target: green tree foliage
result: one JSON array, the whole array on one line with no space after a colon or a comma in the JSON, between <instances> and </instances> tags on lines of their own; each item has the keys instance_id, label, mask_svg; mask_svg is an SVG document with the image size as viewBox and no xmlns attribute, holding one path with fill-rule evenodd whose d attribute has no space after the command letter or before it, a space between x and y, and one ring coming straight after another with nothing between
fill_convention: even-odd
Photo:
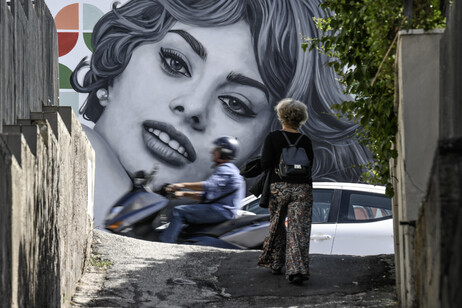
<instances>
[{"instance_id":1,"label":"green tree foliage","mask_svg":"<svg viewBox=\"0 0 462 308\"><path fill-rule=\"evenodd\" d=\"M445 19L439 8L439 0L413 0L412 18L405 18L403 11L405 3L401 0L325 0L321 6L326 12L325 18L314 18L321 35L317 38L305 38L302 48L311 50L315 48L329 56L330 61L328 65L333 66L339 76L340 82L345 86L345 93L351 94L354 100L344 102L333 106L340 116L344 115L360 124L363 128L357 132L358 139L369 148L374 155L374 161L365 166L368 171L363 174L363 181L386 186L388 195L393 195L390 173L390 159L396 157L395 138L397 131L397 118L394 109L396 43L399 31L411 28L422 28L426 30L444 27Z\"/></svg>"}]
</instances>

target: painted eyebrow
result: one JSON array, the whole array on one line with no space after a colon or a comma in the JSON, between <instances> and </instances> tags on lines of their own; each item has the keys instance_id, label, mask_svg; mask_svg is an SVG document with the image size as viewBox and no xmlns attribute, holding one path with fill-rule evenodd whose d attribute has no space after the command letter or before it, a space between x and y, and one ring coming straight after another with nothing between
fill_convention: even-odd
<instances>
[{"instance_id":1,"label":"painted eyebrow","mask_svg":"<svg viewBox=\"0 0 462 308\"><path fill-rule=\"evenodd\" d=\"M197 53L199 57L205 61L207 57L207 53L205 47L195 38L190 34L187 32L183 30L170 30L167 32L175 33L179 35L183 38L184 38L186 42L190 45L194 52Z\"/></svg>"},{"instance_id":2,"label":"painted eyebrow","mask_svg":"<svg viewBox=\"0 0 462 308\"><path fill-rule=\"evenodd\" d=\"M269 93L267 87L262 83L256 80L243 75L238 73L231 72L226 78L228 81L235 82L239 84L246 85L254 87L263 91L266 96L266 97L269 102Z\"/></svg>"}]
</instances>

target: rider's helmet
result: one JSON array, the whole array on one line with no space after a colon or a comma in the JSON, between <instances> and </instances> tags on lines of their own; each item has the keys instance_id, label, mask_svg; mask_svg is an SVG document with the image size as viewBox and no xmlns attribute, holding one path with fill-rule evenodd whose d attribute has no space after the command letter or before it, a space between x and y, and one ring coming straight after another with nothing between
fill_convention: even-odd
<instances>
[{"instance_id":1,"label":"rider's helmet","mask_svg":"<svg viewBox=\"0 0 462 308\"><path fill-rule=\"evenodd\" d=\"M223 159L229 160L233 160L237 157L239 150L240 145L237 139L237 138L230 136L226 136L218 138L212 143L220 150L220 158Z\"/></svg>"}]
</instances>

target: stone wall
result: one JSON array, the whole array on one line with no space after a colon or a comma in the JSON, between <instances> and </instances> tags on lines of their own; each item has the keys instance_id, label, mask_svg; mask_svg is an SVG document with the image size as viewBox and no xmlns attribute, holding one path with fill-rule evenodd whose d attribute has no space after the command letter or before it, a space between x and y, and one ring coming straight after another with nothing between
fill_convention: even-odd
<instances>
[{"instance_id":1,"label":"stone wall","mask_svg":"<svg viewBox=\"0 0 462 308\"><path fill-rule=\"evenodd\" d=\"M94 152L75 115L70 107L58 107L58 77L57 34L53 19L43 0L0 0L0 212L0 307L57 307L66 306L82 274L90 253L92 234L94 182Z\"/></svg>"}]
</instances>

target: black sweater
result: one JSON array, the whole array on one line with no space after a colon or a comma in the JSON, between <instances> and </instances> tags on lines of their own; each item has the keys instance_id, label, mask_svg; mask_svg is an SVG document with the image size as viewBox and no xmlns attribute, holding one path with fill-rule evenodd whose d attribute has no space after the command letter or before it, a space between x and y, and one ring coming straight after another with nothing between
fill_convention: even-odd
<instances>
[{"instance_id":1,"label":"black sweater","mask_svg":"<svg viewBox=\"0 0 462 308\"><path fill-rule=\"evenodd\" d=\"M279 163L281 153L283 147L287 147L288 145L287 141L284 136L282 132L278 130L279 131L274 131L268 134L265 140L261 160L261 165L263 170L271 169L273 170ZM311 165L313 165L313 157L314 159L312 144L310 139L305 135L299 142L296 147L303 147L305 150L307 155L311 162ZM300 135L300 133L294 133L285 131L287 136L292 143L296 142ZM271 172L272 176L270 182L273 183L278 182L282 182L282 179L273 171ZM306 181L294 180L290 183L307 183ZM309 184L312 184L311 176L308 181Z\"/></svg>"}]
</instances>

